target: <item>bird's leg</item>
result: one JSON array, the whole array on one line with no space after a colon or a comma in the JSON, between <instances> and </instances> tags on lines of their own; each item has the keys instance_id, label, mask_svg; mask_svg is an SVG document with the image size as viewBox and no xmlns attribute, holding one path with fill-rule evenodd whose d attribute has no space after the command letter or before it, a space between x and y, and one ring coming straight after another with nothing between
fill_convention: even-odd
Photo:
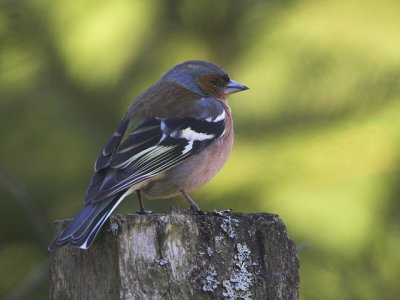
<instances>
[{"instance_id":1,"label":"bird's leg","mask_svg":"<svg viewBox=\"0 0 400 300\"><path fill-rule=\"evenodd\" d=\"M143 202L141 198L141 195L140 190L136 190L135 192L136 192L139 203L140 209L140 211L144 211L145 210L144 207Z\"/></svg>"},{"instance_id":2,"label":"bird's leg","mask_svg":"<svg viewBox=\"0 0 400 300\"><path fill-rule=\"evenodd\" d=\"M185 197L189 204L190 205L189 210L191 212L195 214L202 214L202 212L199 207L193 200L186 191L182 190L181 191L182 195Z\"/></svg>"},{"instance_id":3,"label":"bird's leg","mask_svg":"<svg viewBox=\"0 0 400 300\"><path fill-rule=\"evenodd\" d=\"M153 212L150 210L145 210L141 196L140 191L141 190L137 190L135 191L136 193L138 198L139 204L140 209L136 211L136 213L142 215L150 214Z\"/></svg>"}]
</instances>

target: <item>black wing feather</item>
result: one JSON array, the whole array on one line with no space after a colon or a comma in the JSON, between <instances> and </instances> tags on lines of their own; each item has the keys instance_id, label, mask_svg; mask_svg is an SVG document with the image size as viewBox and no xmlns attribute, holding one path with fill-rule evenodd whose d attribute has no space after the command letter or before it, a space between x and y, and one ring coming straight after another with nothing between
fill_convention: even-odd
<instances>
[{"instance_id":1,"label":"black wing feather","mask_svg":"<svg viewBox=\"0 0 400 300\"><path fill-rule=\"evenodd\" d=\"M109 166L110 159L113 157L114 152L118 146L127 128L129 121L127 118L124 118L119 125L117 129L109 140L106 144L103 149L98 156L98 157L95 164L95 172L96 172Z\"/></svg>"},{"instance_id":2,"label":"black wing feather","mask_svg":"<svg viewBox=\"0 0 400 300\"><path fill-rule=\"evenodd\" d=\"M144 122L129 134L125 131L129 122L123 121L100 155L96 164L96 171L92 178L86 197L86 202L97 202L123 191L180 163L189 157L198 153L224 134L225 126L224 119L215 122L208 120L190 118L164 119L154 118ZM184 130L190 130L195 134L199 133L208 138L189 140L183 137ZM125 132L122 138L121 132Z\"/></svg>"}]
</instances>

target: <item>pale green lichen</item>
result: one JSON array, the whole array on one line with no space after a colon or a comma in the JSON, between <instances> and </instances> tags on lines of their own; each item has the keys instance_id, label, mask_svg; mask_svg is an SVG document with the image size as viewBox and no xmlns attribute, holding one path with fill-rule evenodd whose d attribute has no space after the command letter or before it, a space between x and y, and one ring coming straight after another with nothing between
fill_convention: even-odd
<instances>
[{"instance_id":1,"label":"pale green lichen","mask_svg":"<svg viewBox=\"0 0 400 300\"><path fill-rule=\"evenodd\" d=\"M251 258L250 256L251 252L247 245L238 243L237 246L237 255L235 253L236 267L232 275L229 280L224 280L223 283L224 290L223 295L226 299L232 300L241 299L247 300L251 300L252 292L251 294L250 289L254 284L254 275L248 270L248 266L252 266Z\"/></svg>"},{"instance_id":2,"label":"pale green lichen","mask_svg":"<svg viewBox=\"0 0 400 300\"><path fill-rule=\"evenodd\" d=\"M164 266L169 263L169 261L165 259L161 258L162 259L156 259L153 261L161 266Z\"/></svg>"},{"instance_id":3,"label":"pale green lichen","mask_svg":"<svg viewBox=\"0 0 400 300\"><path fill-rule=\"evenodd\" d=\"M219 236L216 236L215 240L216 238L216 241L221 241L225 238L221 235L217 235Z\"/></svg>"},{"instance_id":4,"label":"pale green lichen","mask_svg":"<svg viewBox=\"0 0 400 300\"><path fill-rule=\"evenodd\" d=\"M216 280L216 278L217 274L215 270L211 271L207 271L207 275L204 282L203 287L203 291L208 292L212 292L217 288L220 283L220 282Z\"/></svg>"},{"instance_id":5,"label":"pale green lichen","mask_svg":"<svg viewBox=\"0 0 400 300\"><path fill-rule=\"evenodd\" d=\"M113 222L110 224L110 228L109 229L111 233L115 236L117 236L119 228L118 224Z\"/></svg>"},{"instance_id":6,"label":"pale green lichen","mask_svg":"<svg viewBox=\"0 0 400 300\"><path fill-rule=\"evenodd\" d=\"M221 225L220 226L223 231L231 238L235 238L237 235L235 229L238 225L239 221L231 216L224 216L224 218Z\"/></svg>"},{"instance_id":7,"label":"pale green lichen","mask_svg":"<svg viewBox=\"0 0 400 300\"><path fill-rule=\"evenodd\" d=\"M210 258L214 253L214 250L210 247L207 247L207 253Z\"/></svg>"},{"instance_id":8,"label":"pale green lichen","mask_svg":"<svg viewBox=\"0 0 400 300\"><path fill-rule=\"evenodd\" d=\"M216 215L224 217L222 216L224 216L232 211L231 209L225 209L227 210L216 211L218 210L213 210L213 212L212 213Z\"/></svg>"}]
</instances>

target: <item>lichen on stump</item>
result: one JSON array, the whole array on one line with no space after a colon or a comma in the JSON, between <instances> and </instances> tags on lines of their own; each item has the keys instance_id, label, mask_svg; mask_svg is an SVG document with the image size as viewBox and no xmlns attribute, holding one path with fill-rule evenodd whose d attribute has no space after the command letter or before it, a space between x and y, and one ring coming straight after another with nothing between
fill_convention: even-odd
<instances>
[{"instance_id":1,"label":"lichen on stump","mask_svg":"<svg viewBox=\"0 0 400 300\"><path fill-rule=\"evenodd\" d=\"M247 214L217 211L200 215L193 215L177 212L168 214L138 215L122 215L112 216L90 250L81 250L68 246L51 253L50 273L51 281L51 299L285 299L298 299L299 275L299 265L295 245L288 237L285 226L277 215L262 213ZM59 232L66 226L66 221L58 221L55 230Z\"/></svg>"}]
</instances>

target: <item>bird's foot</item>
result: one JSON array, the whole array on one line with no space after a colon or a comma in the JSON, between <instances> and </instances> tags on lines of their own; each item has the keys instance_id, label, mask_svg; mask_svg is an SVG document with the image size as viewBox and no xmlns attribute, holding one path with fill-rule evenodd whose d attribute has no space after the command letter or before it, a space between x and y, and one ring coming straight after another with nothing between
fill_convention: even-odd
<instances>
[{"instance_id":1,"label":"bird's foot","mask_svg":"<svg viewBox=\"0 0 400 300\"><path fill-rule=\"evenodd\" d=\"M188 202L189 204L189 208L187 211L188 214L195 215L203 215L204 213L195 202L189 195L186 191L182 190L181 191L181 192Z\"/></svg>"},{"instance_id":2,"label":"bird's foot","mask_svg":"<svg viewBox=\"0 0 400 300\"><path fill-rule=\"evenodd\" d=\"M186 212L190 215L204 215L205 213L196 205L191 205L189 209L186 210Z\"/></svg>"}]
</instances>

